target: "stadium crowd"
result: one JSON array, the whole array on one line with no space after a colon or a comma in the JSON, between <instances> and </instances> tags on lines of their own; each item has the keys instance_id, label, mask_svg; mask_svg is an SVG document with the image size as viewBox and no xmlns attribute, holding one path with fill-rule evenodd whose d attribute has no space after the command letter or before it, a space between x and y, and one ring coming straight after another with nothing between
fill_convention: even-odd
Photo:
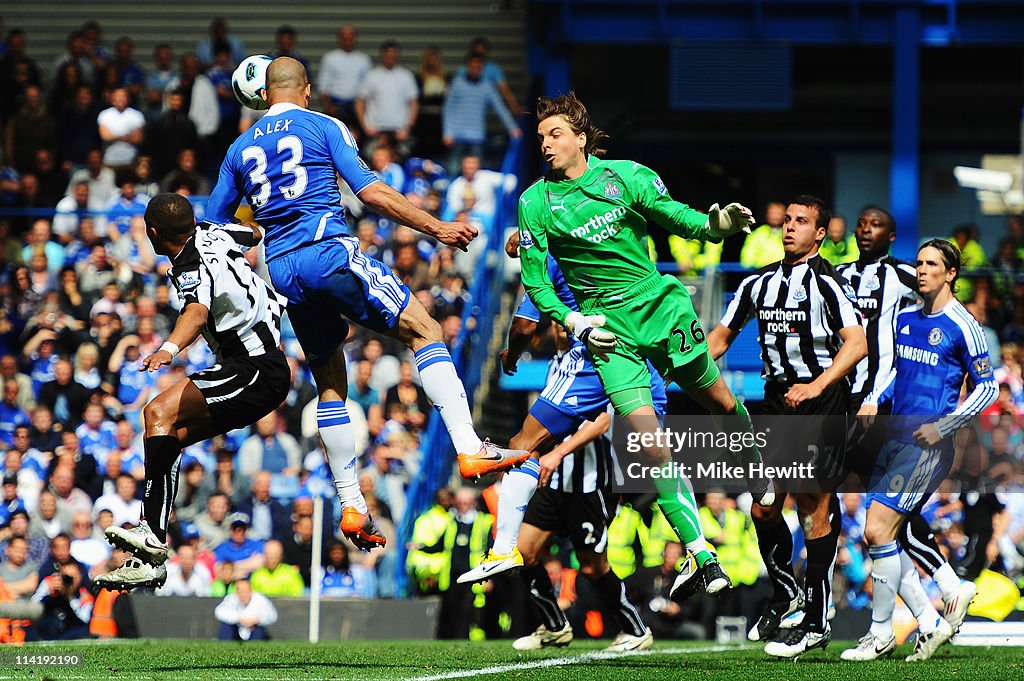
<instances>
[{"instance_id":1,"label":"stadium crowd","mask_svg":"<svg viewBox=\"0 0 1024 681\"><path fill-rule=\"evenodd\" d=\"M169 45L156 45L149 68L137 62L131 38L121 37L107 50L98 24L90 23L68 36L66 54L49 69L30 58L27 34L14 28L0 42L0 127L5 133L0 165L0 337L2 492L0 507L0 601L23 599L43 607L36 633L47 639L131 632L117 593L90 594L90 579L121 564L127 556L104 541L104 528L138 522L142 491L141 409L153 396L214 359L201 338L160 373L139 372L140 360L161 346L178 315L164 276L170 263L152 251L142 218L148 199L161 190L191 197L199 215L227 145L259 115L238 105L231 91L230 75L247 50L219 19L191 52L176 59ZM327 597L396 597L396 527L405 513L407 486L419 469L420 436L433 413L403 346L353 327L349 341L349 411L362 434L360 487L389 547L363 555L335 534L339 510L334 485L316 437L315 390L297 342L285 334L293 382L286 402L252 427L193 446L181 460L169 579L158 595L223 597L224 637L261 638L239 631L238 609L267 597L300 596L315 589ZM344 197L361 250L391 266L438 321L450 348L470 299L466 287L502 193L515 187L515 178L483 167L495 157L485 117L493 109L510 135L519 137L518 104L484 39L474 39L459 71L446 73L438 49L426 49L417 74L399 65L400 45L382 43L377 64L358 48L355 28L338 30L338 48L322 56L315 81L318 108L348 124L358 137L367 164L387 183L426 211L476 225L482 233L468 253L457 253L364 210L352 194ZM994 258L987 257L970 225L956 228L952 237L963 251L966 276L959 295L989 336L1001 396L965 445L984 448L993 480L1009 491L1004 510L992 505L992 536L979 563L1020 582L1024 573L1024 284L1024 226L1012 217ZM719 614L756 617L767 589L746 502L712 491L700 507L704 530L737 587L727 600L679 605L666 599L683 552L651 498L635 498L621 506L609 534L609 560L659 637L709 637ZM491 541L495 494L440 490L436 504L416 520L407 567L417 594L443 594L440 636L449 637L518 635L535 629L518 579L465 589L453 581ZM845 495L836 607L867 608L871 594L861 494ZM543 562L576 629L600 637L612 621L577 575L570 548L559 545ZM969 551L963 506L955 490L943 490L926 506L926 517L953 561L974 570L979 562ZM773 203L743 249L742 264L755 268L782 258L781 215ZM669 249L683 276L694 276L720 259L720 250L672 237ZM837 218L823 249L835 263L856 260L856 246ZM296 30L282 25L269 54L306 60L297 50ZM325 535L313 537L313 502L317 496L326 500ZM323 542L324 576L313 585L310 570L313 542ZM25 630L8 621L0 642Z\"/></svg>"}]
</instances>

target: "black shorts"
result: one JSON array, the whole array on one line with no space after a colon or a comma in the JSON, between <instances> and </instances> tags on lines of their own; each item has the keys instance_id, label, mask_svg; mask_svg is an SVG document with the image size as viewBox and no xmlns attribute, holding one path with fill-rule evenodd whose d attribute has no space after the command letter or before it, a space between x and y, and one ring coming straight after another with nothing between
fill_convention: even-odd
<instances>
[{"instance_id":1,"label":"black shorts","mask_svg":"<svg viewBox=\"0 0 1024 681\"><path fill-rule=\"evenodd\" d=\"M848 382L840 381L825 390L816 398L805 401L795 408L789 407L785 400L785 395L792 386L769 382L765 386L765 398L759 414L763 416L809 417L798 421L794 420L786 422L785 431L788 436L771 438L763 453L767 464L785 466L797 460L806 461L810 455L815 464L815 479L820 482L837 481L847 474L846 456L850 427L850 387Z\"/></svg>"},{"instance_id":2,"label":"black shorts","mask_svg":"<svg viewBox=\"0 0 1024 681\"><path fill-rule=\"evenodd\" d=\"M612 491L611 486L603 486L592 492L563 492L547 487L539 488L528 505L523 522L559 536L568 536L576 550L603 553L607 548L607 530L615 515L618 503L618 495Z\"/></svg>"},{"instance_id":3,"label":"black shorts","mask_svg":"<svg viewBox=\"0 0 1024 681\"><path fill-rule=\"evenodd\" d=\"M855 417L851 425L851 436L849 440L846 459L849 471L855 474L858 479L850 482L859 483L860 487L856 490L849 491L867 491L880 453L887 439L886 426L882 421L876 420L872 427L865 429ZM877 417L883 417L891 415L891 403L879 407ZM854 397L854 409L858 410L864 396Z\"/></svg>"},{"instance_id":4,"label":"black shorts","mask_svg":"<svg viewBox=\"0 0 1024 681\"><path fill-rule=\"evenodd\" d=\"M257 356L226 357L221 363L192 374L188 377L203 394L218 431L222 434L234 429L249 426L278 407L286 398L291 384L291 372L283 352L276 349Z\"/></svg>"}]
</instances>

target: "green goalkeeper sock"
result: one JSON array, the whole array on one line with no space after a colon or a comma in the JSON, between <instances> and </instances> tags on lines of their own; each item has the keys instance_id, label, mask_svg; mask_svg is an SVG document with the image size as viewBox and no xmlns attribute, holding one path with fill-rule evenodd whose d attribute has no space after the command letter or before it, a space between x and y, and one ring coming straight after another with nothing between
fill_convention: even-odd
<instances>
[{"instance_id":1,"label":"green goalkeeper sock","mask_svg":"<svg viewBox=\"0 0 1024 681\"><path fill-rule=\"evenodd\" d=\"M659 477L654 479L658 495L657 501L666 519L682 543L693 555L700 568L715 558L708 548L701 527L694 494L687 480L680 480L674 477ZM667 474L672 471L671 464L666 464L662 470Z\"/></svg>"}]
</instances>

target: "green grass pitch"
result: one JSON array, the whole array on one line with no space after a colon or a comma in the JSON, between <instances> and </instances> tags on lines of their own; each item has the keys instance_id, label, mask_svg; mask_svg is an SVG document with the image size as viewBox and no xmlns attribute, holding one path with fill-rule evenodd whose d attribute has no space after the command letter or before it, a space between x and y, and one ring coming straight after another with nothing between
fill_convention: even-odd
<instances>
[{"instance_id":1,"label":"green grass pitch","mask_svg":"<svg viewBox=\"0 0 1024 681\"><path fill-rule=\"evenodd\" d=\"M801 681L805 680L856 681L871 679L925 681L1018 681L1024 679L1024 648L943 647L931 661L907 664L902 658L911 652L910 645L900 646L895 657L872 663L844 663L838 655L853 642L834 642L826 652L815 651L795 662L768 659L758 647L727 647L706 643L659 642L652 651L622 656L600 653L605 642L578 642L567 648L521 653L512 650L509 642L354 641L312 644L296 642L240 643L152 640L112 643L31 645L18 649L4 648L0 679L116 679L126 681L160 679L196 681L238 679L257 681L335 679L342 681L477 679L503 681L510 679L609 681L644 681L648 679L755 681ZM85 663L78 667L27 668L12 666L14 654L81 654Z\"/></svg>"}]
</instances>

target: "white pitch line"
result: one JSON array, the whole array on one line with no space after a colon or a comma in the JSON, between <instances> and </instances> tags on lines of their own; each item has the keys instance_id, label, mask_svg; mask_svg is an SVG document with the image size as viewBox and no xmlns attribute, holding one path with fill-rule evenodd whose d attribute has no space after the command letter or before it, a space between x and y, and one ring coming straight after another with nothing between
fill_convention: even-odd
<instances>
[{"instance_id":1,"label":"white pitch line","mask_svg":"<svg viewBox=\"0 0 1024 681\"><path fill-rule=\"evenodd\" d=\"M705 653L737 650L738 646L713 646L709 647L666 648L641 651L616 652L598 651L579 655L508 664L469 670L462 670L427 676L412 677L408 681L437 681L497 674L557 666L570 665L608 659L617 659L625 657Z\"/></svg>"}]
</instances>

